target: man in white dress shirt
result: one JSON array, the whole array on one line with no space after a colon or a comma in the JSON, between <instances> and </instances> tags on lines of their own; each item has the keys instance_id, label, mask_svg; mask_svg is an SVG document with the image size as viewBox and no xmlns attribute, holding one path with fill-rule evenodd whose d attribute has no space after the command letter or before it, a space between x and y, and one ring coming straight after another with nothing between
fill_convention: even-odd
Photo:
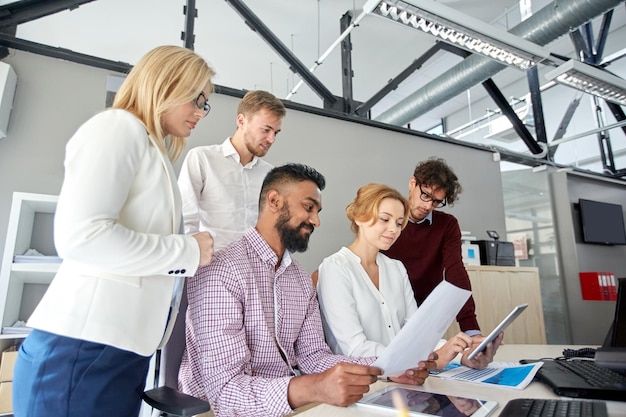
<instances>
[{"instance_id":1,"label":"man in white dress shirt","mask_svg":"<svg viewBox=\"0 0 626 417\"><path fill-rule=\"evenodd\" d=\"M178 181L183 201L185 234L207 231L211 232L214 238L214 250L219 250L243 235L248 229L256 224L258 214L259 194L265 176L274 167L260 158L266 155L281 129L286 110L281 100L266 91L257 90L246 93L238 107L236 120L237 128L232 137L226 139L222 144L196 147L189 151L182 165Z\"/></svg>"}]
</instances>

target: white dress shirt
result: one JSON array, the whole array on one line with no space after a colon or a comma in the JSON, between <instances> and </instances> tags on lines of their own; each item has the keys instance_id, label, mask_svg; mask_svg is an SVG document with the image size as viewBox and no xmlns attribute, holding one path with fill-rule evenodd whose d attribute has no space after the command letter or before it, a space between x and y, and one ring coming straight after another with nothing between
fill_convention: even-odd
<instances>
[{"instance_id":1,"label":"white dress shirt","mask_svg":"<svg viewBox=\"0 0 626 417\"><path fill-rule=\"evenodd\" d=\"M178 180L183 203L183 210L185 233L190 234L200 231L208 231L214 236L214 249L218 251L243 235L248 229L256 224L258 213L259 196L264 177L274 166L255 156L252 161L244 166L241 164L239 155L228 138L220 145L212 145L193 148L189 151L182 165Z\"/></svg>"},{"instance_id":2,"label":"white dress shirt","mask_svg":"<svg viewBox=\"0 0 626 417\"><path fill-rule=\"evenodd\" d=\"M360 258L344 246L336 253L324 259L319 268L319 275L317 287L318 297L327 341L333 352L350 356L378 356L400 330L410 316L416 311L417 307L406 270L400 261L393 260L380 253L376 256L379 269L379 289L376 288L360 263Z\"/></svg>"}]
</instances>

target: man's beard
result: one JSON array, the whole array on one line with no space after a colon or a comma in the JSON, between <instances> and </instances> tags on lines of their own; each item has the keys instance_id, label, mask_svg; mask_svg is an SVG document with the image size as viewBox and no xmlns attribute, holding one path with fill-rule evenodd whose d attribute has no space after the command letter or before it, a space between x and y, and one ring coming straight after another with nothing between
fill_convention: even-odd
<instances>
[{"instance_id":1,"label":"man's beard","mask_svg":"<svg viewBox=\"0 0 626 417\"><path fill-rule=\"evenodd\" d=\"M263 148L259 147L260 148L255 148L248 139L248 137L244 132L244 143L248 151L255 156L260 158L265 156L267 154L267 150Z\"/></svg>"},{"instance_id":2,"label":"man's beard","mask_svg":"<svg viewBox=\"0 0 626 417\"><path fill-rule=\"evenodd\" d=\"M276 227L283 245L289 252L305 252L307 249L310 236L314 229L314 226L307 222L303 222L296 227L292 227L289 225L290 219L290 213L288 205L285 204L276 223ZM302 235L301 233L302 229L310 230L310 233Z\"/></svg>"}]
</instances>

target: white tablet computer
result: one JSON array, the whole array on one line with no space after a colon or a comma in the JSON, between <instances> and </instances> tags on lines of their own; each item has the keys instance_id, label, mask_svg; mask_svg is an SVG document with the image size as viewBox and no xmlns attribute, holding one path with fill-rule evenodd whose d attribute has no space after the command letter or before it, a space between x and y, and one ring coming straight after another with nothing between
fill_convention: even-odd
<instances>
[{"instance_id":1,"label":"white tablet computer","mask_svg":"<svg viewBox=\"0 0 626 417\"><path fill-rule=\"evenodd\" d=\"M474 351L472 351L468 357L468 359L472 359L487 346L487 344L494 340L509 324L513 322L516 317L523 311L527 308L528 304L523 304L515 307L483 341L478 345Z\"/></svg>"},{"instance_id":2,"label":"white tablet computer","mask_svg":"<svg viewBox=\"0 0 626 417\"><path fill-rule=\"evenodd\" d=\"M420 391L416 389L403 386L392 385L384 388L378 391L368 394L355 404L358 406L369 407L374 407L381 411L384 411L383 415L397 416L397 410L394 406L394 392L398 392L406 405L410 416L423 416L462 417L472 416L473 417L483 417L487 416L497 407L498 403L494 401L487 401L478 399L458 397L454 396Z\"/></svg>"}]
</instances>

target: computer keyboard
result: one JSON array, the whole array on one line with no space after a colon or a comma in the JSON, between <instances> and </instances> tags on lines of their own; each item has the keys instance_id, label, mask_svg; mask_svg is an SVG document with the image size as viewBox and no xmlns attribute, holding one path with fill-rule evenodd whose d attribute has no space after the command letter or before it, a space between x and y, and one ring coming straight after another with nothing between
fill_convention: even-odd
<instances>
[{"instance_id":1,"label":"computer keyboard","mask_svg":"<svg viewBox=\"0 0 626 417\"><path fill-rule=\"evenodd\" d=\"M554 399L537 399L523 398L509 401L500 414L500 417L600 417L608 417L606 403L601 401L576 400Z\"/></svg>"},{"instance_id":2,"label":"computer keyboard","mask_svg":"<svg viewBox=\"0 0 626 417\"><path fill-rule=\"evenodd\" d=\"M582 377L590 384L597 387L606 387L622 385L626 387L626 376L621 372L597 366L593 361L576 360L572 361L561 360L559 364Z\"/></svg>"}]
</instances>

